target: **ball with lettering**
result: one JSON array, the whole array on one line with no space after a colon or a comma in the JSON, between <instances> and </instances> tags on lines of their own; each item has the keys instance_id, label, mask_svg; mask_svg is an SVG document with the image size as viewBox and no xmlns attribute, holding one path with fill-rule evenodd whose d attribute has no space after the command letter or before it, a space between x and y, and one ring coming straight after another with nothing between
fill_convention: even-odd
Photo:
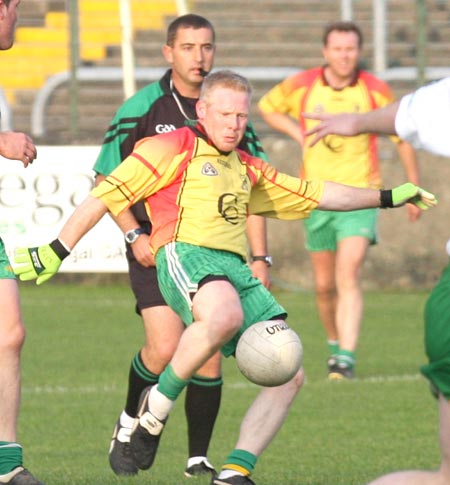
<instances>
[{"instance_id":1,"label":"ball with lettering","mask_svg":"<svg viewBox=\"0 0 450 485\"><path fill-rule=\"evenodd\" d=\"M238 342L235 355L238 368L247 379L256 384L267 387L279 386L289 381L298 371L302 364L303 350L300 338L284 321L272 320L258 322L245 330Z\"/></svg>"}]
</instances>

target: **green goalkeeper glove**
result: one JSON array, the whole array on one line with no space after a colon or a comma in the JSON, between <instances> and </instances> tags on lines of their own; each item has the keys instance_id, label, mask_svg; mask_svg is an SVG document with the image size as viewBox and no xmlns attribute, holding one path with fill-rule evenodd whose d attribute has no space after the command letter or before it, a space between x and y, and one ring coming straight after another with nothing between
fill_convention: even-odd
<instances>
[{"instance_id":1,"label":"green goalkeeper glove","mask_svg":"<svg viewBox=\"0 0 450 485\"><path fill-rule=\"evenodd\" d=\"M437 205L437 200L434 195L411 183L406 183L389 190L380 190L380 208L399 207L407 203L411 203L423 210L426 210Z\"/></svg>"},{"instance_id":2,"label":"green goalkeeper glove","mask_svg":"<svg viewBox=\"0 0 450 485\"><path fill-rule=\"evenodd\" d=\"M30 248L18 248L15 253L14 262L20 266L14 268L15 275L18 275L21 281L27 281L35 279L38 286L50 279L53 275L57 273L62 262L71 252L57 239L50 244L38 247Z\"/></svg>"}]
</instances>

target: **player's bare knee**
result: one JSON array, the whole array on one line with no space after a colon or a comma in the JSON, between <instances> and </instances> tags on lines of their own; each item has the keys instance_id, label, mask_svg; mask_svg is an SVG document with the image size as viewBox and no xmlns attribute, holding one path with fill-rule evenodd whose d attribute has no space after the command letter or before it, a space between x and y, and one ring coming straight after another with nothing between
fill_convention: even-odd
<instances>
[{"instance_id":1,"label":"player's bare knee","mask_svg":"<svg viewBox=\"0 0 450 485\"><path fill-rule=\"evenodd\" d=\"M4 327L4 331L0 331L0 352L12 351L19 352L23 346L25 341L26 333L25 328L23 324L19 319L13 323Z\"/></svg>"},{"instance_id":2,"label":"player's bare knee","mask_svg":"<svg viewBox=\"0 0 450 485\"><path fill-rule=\"evenodd\" d=\"M236 309L231 309L223 313L222 317L218 319L215 323L215 327L220 329L224 337L229 338L233 337L241 328L244 320L244 316L241 308Z\"/></svg>"},{"instance_id":3,"label":"player's bare knee","mask_svg":"<svg viewBox=\"0 0 450 485\"><path fill-rule=\"evenodd\" d=\"M290 384L296 391L297 392L300 390L304 383L305 375L303 367L301 367L297 373L291 380L288 384Z\"/></svg>"},{"instance_id":4,"label":"player's bare knee","mask_svg":"<svg viewBox=\"0 0 450 485\"><path fill-rule=\"evenodd\" d=\"M336 294L336 289L333 287L328 286L324 285L317 285L315 289L316 295L317 298L324 299L328 299L333 298Z\"/></svg>"},{"instance_id":5,"label":"player's bare knee","mask_svg":"<svg viewBox=\"0 0 450 485\"><path fill-rule=\"evenodd\" d=\"M144 364L146 368L157 374L161 373L170 361L172 359L176 346L171 342L166 342L159 345L148 345L144 346L141 352L141 356Z\"/></svg>"},{"instance_id":6,"label":"player's bare knee","mask_svg":"<svg viewBox=\"0 0 450 485\"><path fill-rule=\"evenodd\" d=\"M290 401L292 402L300 390L304 382L304 371L301 367L292 379L282 386L284 395L285 397L286 403Z\"/></svg>"}]
</instances>

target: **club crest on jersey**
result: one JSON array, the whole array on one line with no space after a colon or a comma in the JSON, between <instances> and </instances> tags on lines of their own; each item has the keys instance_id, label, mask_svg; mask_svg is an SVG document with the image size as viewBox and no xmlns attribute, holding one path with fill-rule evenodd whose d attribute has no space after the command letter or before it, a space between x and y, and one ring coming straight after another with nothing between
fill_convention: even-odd
<instances>
[{"instance_id":1,"label":"club crest on jersey","mask_svg":"<svg viewBox=\"0 0 450 485\"><path fill-rule=\"evenodd\" d=\"M211 163L208 162L204 164L201 171L202 175L211 176L218 176L218 172L215 168Z\"/></svg>"},{"instance_id":2,"label":"club crest on jersey","mask_svg":"<svg viewBox=\"0 0 450 485\"><path fill-rule=\"evenodd\" d=\"M321 113L325 112L325 110L323 104L316 104L313 109L313 112L317 114L321 114Z\"/></svg>"}]
</instances>

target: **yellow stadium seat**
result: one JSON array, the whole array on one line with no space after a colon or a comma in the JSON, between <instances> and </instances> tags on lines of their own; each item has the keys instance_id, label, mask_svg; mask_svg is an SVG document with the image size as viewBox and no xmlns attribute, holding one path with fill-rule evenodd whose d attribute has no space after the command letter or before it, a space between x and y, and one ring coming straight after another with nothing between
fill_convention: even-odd
<instances>
[{"instance_id":1,"label":"yellow stadium seat","mask_svg":"<svg viewBox=\"0 0 450 485\"><path fill-rule=\"evenodd\" d=\"M70 68L70 45L69 18L66 12L47 11L44 27L19 27L16 32L14 48L3 52L0 58L0 83L10 103L14 97L13 89L33 89L41 87L48 76ZM106 58L108 46L120 46L121 38L120 5L118 0L80 0L78 4L79 14L80 61L99 62ZM164 17L176 15L176 0L151 1L147 0L131 0L133 29L164 29Z\"/></svg>"}]
</instances>

